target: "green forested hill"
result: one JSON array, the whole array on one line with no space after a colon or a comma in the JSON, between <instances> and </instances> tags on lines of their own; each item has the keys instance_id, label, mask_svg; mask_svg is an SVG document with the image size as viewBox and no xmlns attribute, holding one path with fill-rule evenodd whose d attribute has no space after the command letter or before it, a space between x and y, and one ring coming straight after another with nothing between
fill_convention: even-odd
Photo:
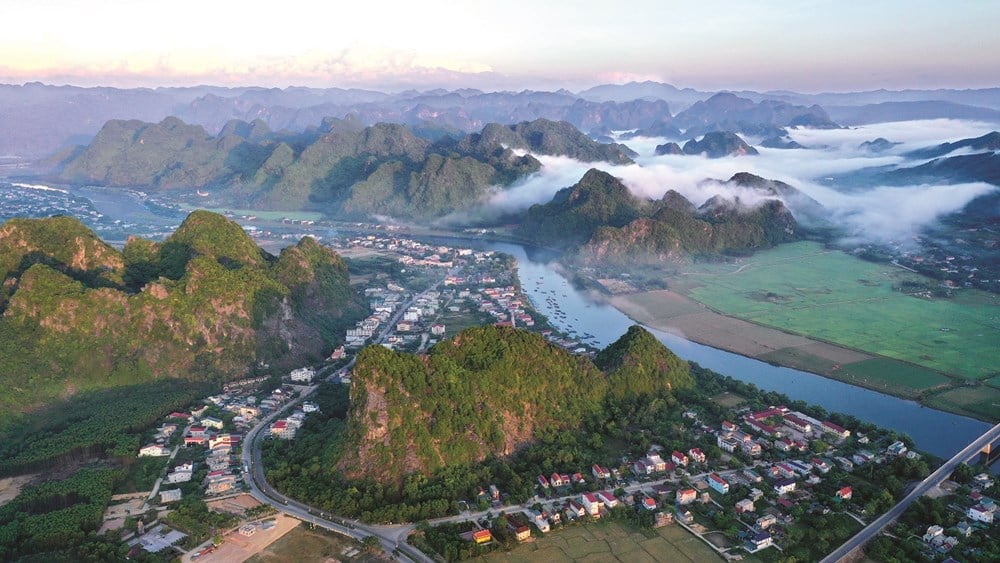
<instances>
[{"instance_id":1,"label":"green forested hill","mask_svg":"<svg viewBox=\"0 0 1000 563\"><path fill-rule=\"evenodd\" d=\"M489 456L508 456L542 436L581 427L585 422L601 418L607 401L626 395L631 399L693 386L688 367L645 330L636 326L598 357L598 366L585 356L574 356L531 332L492 326L469 329L435 346L425 357L395 352L376 346L365 349L359 357L351 383L351 406L345 443L337 445L341 453L336 467L347 477L393 483L414 472L428 474L440 468L481 461Z\"/></svg>"},{"instance_id":2,"label":"green forested hill","mask_svg":"<svg viewBox=\"0 0 1000 563\"><path fill-rule=\"evenodd\" d=\"M173 235L160 244L132 238L122 252L106 245L80 223L65 217L35 220L12 220L0 227L0 272L3 276L4 299L0 303L0 411L12 415L82 391L133 384L163 378L220 381L241 376L260 360L276 369L324 357L335 344L342 328L363 313L358 297L350 290L346 266L339 256L308 238L274 258L260 249L239 226L214 213L193 212Z\"/></svg>"},{"instance_id":3,"label":"green forested hill","mask_svg":"<svg viewBox=\"0 0 1000 563\"><path fill-rule=\"evenodd\" d=\"M633 152L623 145L597 143L567 123L539 119L514 125L487 124L481 132L455 138L447 136L433 142L419 136L409 127L381 122L365 128L356 120L326 119L320 127L301 133L270 132L261 124L230 122L217 136L210 136L199 126L188 125L173 116L157 124L119 120L109 121L89 145L56 158L55 174L58 181L183 192L206 190L209 204L276 210L317 210L333 216L360 216L385 214L406 218L435 218L479 204L492 188L507 186L542 166L531 154L562 155L589 162L630 163Z\"/></svg>"}]
</instances>

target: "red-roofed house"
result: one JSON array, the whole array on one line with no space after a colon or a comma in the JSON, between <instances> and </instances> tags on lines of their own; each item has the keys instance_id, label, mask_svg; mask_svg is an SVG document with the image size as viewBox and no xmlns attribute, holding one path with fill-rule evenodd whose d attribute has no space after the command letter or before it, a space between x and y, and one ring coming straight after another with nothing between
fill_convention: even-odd
<instances>
[{"instance_id":1,"label":"red-roofed house","mask_svg":"<svg viewBox=\"0 0 1000 563\"><path fill-rule=\"evenodd\" d=\"M812 425L807 421L793 414L789 414L784 417L784 423L792 428L804 433L812 432Z\"/></svg>"},{"instance_id":2,"label":"red-roofed house","mask_svg":"<svg viewBox=\"0 0 1000 563\"><path fill-rule=\"evenodd\" d=\"M707 477L707 482L709 486L721 494L727 494L729 491L729 483L716 473L712 473Z\"/></svg>"},{"instance_id":3,"label":"red-roofed house","mask_svg":"<svg viewBox=\"0 0 1000 563\"><path fill-rule=\"evenodd\" d=\"M689 461L687 456L683 453L678 451L674 451L671 455L671 459L673 463L679 466L686 466Z\"/></svg>"},{"instance_id":4,"label":"red-roofed house","mask_svg":"<svg viewBox=\"0 0 1000 563\"><path fill-rule=\"evenodd\" d=\"M485 529L481 530L477 530L472 533L472 537L473 541L477 544L486 544L492 541L492 535L490 530Z\"/></svg>"},{"instance_id":5,"label":"red-roofed house","mask_svg":"<svg viewBox=\"0 0 1000 563\"><path fill-rule=\"evenodd\" d=\"M840 426L828 421L824 421L822 424L822 428L823 432L829 433L841 438L845 439L850 436L850 431L845 429Z\"/></svg>"},{"instance_id":6,"label":"red-roofed house","mask_svg":"<svg viewBox=\"0 0 1000 563\"><path fill-rule=\"evenodd\" d=\"M614 494L609 491L604 490L597 493L598 498L608 509L616 507L619 503L619 501Z\"/></svg>"},{"instance_id":7,"label":"red-roofed house","mask_svg":"<svg viewBox=\"0 0 1000 563\"><path fill-rule=\"evenodd\" d=\"M724 432L733 432L737 429L737 425L732 422L728 421L723 421L721 427Z\"/></svg>"},{"instance_id":8,"label":"red-roofed house","mask_svg":"<svg viewBox=\"0 0 1000 563\"><path fill-rule=\"evenodd\" d=\"M657 503L655 499L649 497L643 498L642 504L643 508L652 511L657 509Z\"/></svg>"},{"instance_id":9,"label":"red-roofed house","mask_svg":"<svg viewBox=\"0 0 1000 563\"><path fill-rule=\"evenodd\" d=\"M763 423L753 419L749 419L745 422L750 426L752 430L767 436L773 436L777 434L777 429L773 426Z\"/></svg>"},{"instance_id":10,"label":"red-roofed house","mask_svg":"<svg viewBox=\"0 0 1000 563\"><path fill-rule=\"evenodd\" d=\"M583 483L586 481L581 473L577 472L572 475L571 480L574 483Z\"/></svg>"},{"instance_id":11,"label":"red-roofed house","mask_svg":"<svg viewBox=\"0 0 1000 563\"><path fill-rule=\"evenodd\" d=\"M838 490L835 494L836 498L843 500L850 500L852 497L852 488L849 486L845 486Z\"/></svg>"},{"instance_id":12,"label":"red-roofed house","mask_svg":"<svg viewBox=\"0 0 1000 563\"><path fill-rule=\"evenodd\" d=\"M689 450L688 454L689 454L690 458L696 462L701 463L706 463L706 457L704 453L700 449L696 447Z\"/></svg>"},{"instance_id":13,"label":"red-roofed house","mask_svg":"<svg viewBox=\"0 0 1000 563\"><path fill-rule=\"evenodd\" d=\"M682 505L689 504L695 501L697 497L697 492L693 489L690 488L686 489L678 489L676 492L676 503Z\"/></svg>"},{"instance_id":14,"label":"red-roofed house","mask_svg":"<svg viewBox=\"0 0 1000 563\"><path fill-rule=\"evenodd\" d=\"M599 516L602 505L597 496L592 493L584 493L581 497L581 502L583 506L591 516Z\"/></svg>"},{"instance_id":15,"label":"red-roofed house","mask_svg":"<svg viewBox=\"0 0 1000 563\"><path fill-rule=\"evenodd\" d=\"M606 468L602 467L595 463L592 467L592 472L595 478L600 479L607 479L611 477L610 471Z\"/></svg>"},{"instance_id":16,"label":"red-roofed house","mask_svg":"<svg viewBox=\"0 0 1000 563\"><path fill-rule=\"evenodd\" d=\"M549 478L549 483L554 487L559 487L569 483L563 482L561 475L557 473L553 473Z\"/></svg>"},{"instance_id":17,"label":"red-roofed house","mask_svg":"<svg viewBox=\"0 0 1000 563\"><path fill-rule=\"evenodd\" d=\"M580 504L574 500L569 500L567 504L569 509L575 516L580 517L585 516L587 512L585 507Z\"/></svg>"},{"instance_id":18,"label":"red-roofed house","mask_svg":"<svg viewBox=\"0 0 1000 563\"><path fill-rule=\"evenodd\" d=\"M537 480L540 485L544 488L548 488L549 486L549 482L544 475L538 475Z\"/></svg>"}]
</instances>

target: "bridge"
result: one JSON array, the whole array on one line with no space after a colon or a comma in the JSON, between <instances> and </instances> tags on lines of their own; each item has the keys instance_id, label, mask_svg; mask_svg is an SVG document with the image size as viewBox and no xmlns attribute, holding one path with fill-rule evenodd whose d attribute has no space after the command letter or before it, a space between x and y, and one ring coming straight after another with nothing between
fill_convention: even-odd
<instances>
[{"instance_id":1,"label":"bridge","mask_svg":"<svg viewBox=\"0 0 1000 563\"><path fill-rule=\"evenodd\" d=\"M1000 438L1000 423L987 431L956 454L935 471L922 481L906 496L890 510L875 520L837 549L821 560L821 563L835 563L852 559L853 554L900 516L912 503L948 478L957 467L978 455L985 454L988 458L992 449L992 444Z\"/></svg>"}]
</instances>

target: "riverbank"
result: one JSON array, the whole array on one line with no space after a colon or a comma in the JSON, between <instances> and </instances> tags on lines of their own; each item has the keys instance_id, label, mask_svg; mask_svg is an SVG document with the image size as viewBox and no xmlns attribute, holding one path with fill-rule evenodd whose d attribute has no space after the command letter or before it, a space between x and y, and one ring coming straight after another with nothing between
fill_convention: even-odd
<instances>
[{"instance_id":1,"label":"riverbank","mask_svg":"<svg viewBox=\"0 0 1000 563\"><path fill-rule=\"evenodd\" d=\"M992 398L987 397L983 408L976 408L984 399L981 393L963 393L965 381L899 360L869 353L787 332L724 314L677 292L666 290L659 290L612 296L608 303L636 322L694 342L776 365L793 368L906 399L915 400L924 405L983 420L996 422L996 414L991 415ZM988 396L994 388L979 386Z\"/></svg>"}]
</instances>

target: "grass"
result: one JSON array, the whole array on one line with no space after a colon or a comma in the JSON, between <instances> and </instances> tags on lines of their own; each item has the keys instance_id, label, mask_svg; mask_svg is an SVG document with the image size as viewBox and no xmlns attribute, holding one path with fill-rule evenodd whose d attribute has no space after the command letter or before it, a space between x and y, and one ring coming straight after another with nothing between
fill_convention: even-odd
<instances>
[{"instance_id":1,"label":"grass","mask_svg":"<svg viewBox=\"0 0 1000 563\"><path fill-rule=\"evenodd\" d=\"M377 557L367 554L359 542L339 535L324 531L307 529L303 524L296 527L256 555L247 560L248 563L286 563L340 561L347 561L372 562L382 560ZM348 557L343 553L351 549L356 549L360 552L354 557Z\"/></svg>"},{"instance_id":2,"label":"grass","mask_svg":"<svg viewBox=\"0 0 1000 563\"><path fill-rule=\"evenodd\" d=\"M713 401L726 408L735 408L745 402L745 398L739 395L727 391L719 394L712 398Z\"/></svg>"},{"instance_id":3,"label":"grass","mask_svg":"<svg viewBox=\"0 0 1000 563\"><path fill-rule=\"evenodd\" d=\"M949 410L956 410L965 412L992 420L1000 419L1000 390L995 388L981 385L973 387L960 387L930 396L926 401L929 406Z\"/></svg>"},{"instance_id":4,"label":"grass","mask_svg":"<svg viewBox=\"0 0 1000 563\"><path fill-rule=\"evenodd\" d=\"M600 522L592 524L573 526L551 532L530 543L523 544L508 553L494 553L487 556L487 560L515 563L592 561L605 562L713 562L723 560L700 540L679 526L668 526L654 530L640 530L612 522Z\"/></svg>"},{"instance_id":5,"label":"grass","mask_svg":"<svg viewBox=\"0 0 1000 563\"><path fill-rule=\"evenodd\" d=\"M933 385L936 379L930 374L934 371L969 379L985 379L997 375L994 363L996 343L1000 338L1000 296L969 289L960 290L955 298L927 298L911 296L892 289L904 281L932 285L932 280L886 264L870 263L841 252L827 250L817 243L800 242L757 253L738 264L698 264L691 267L677 289L725 314L871 353L923 366L933 371L907 375L894 368L888 374L874 373L895 386L908 377ZM919 383L906 383L912 388Z\"/></svg>"},{"instance_id":6,"label":"grass","mask_svg":"<svg viewBox=\"0 0 1000 563\"><path fill-rule=\"evenodd\" d=\"M865 380L881 380L890 386L907 390L920 390L950 383L950 379L934 371L915 365L907 364L886 358L873 358L843 366L843 371L855 378L859 377Z\"/></svg>"}]
</instances>

